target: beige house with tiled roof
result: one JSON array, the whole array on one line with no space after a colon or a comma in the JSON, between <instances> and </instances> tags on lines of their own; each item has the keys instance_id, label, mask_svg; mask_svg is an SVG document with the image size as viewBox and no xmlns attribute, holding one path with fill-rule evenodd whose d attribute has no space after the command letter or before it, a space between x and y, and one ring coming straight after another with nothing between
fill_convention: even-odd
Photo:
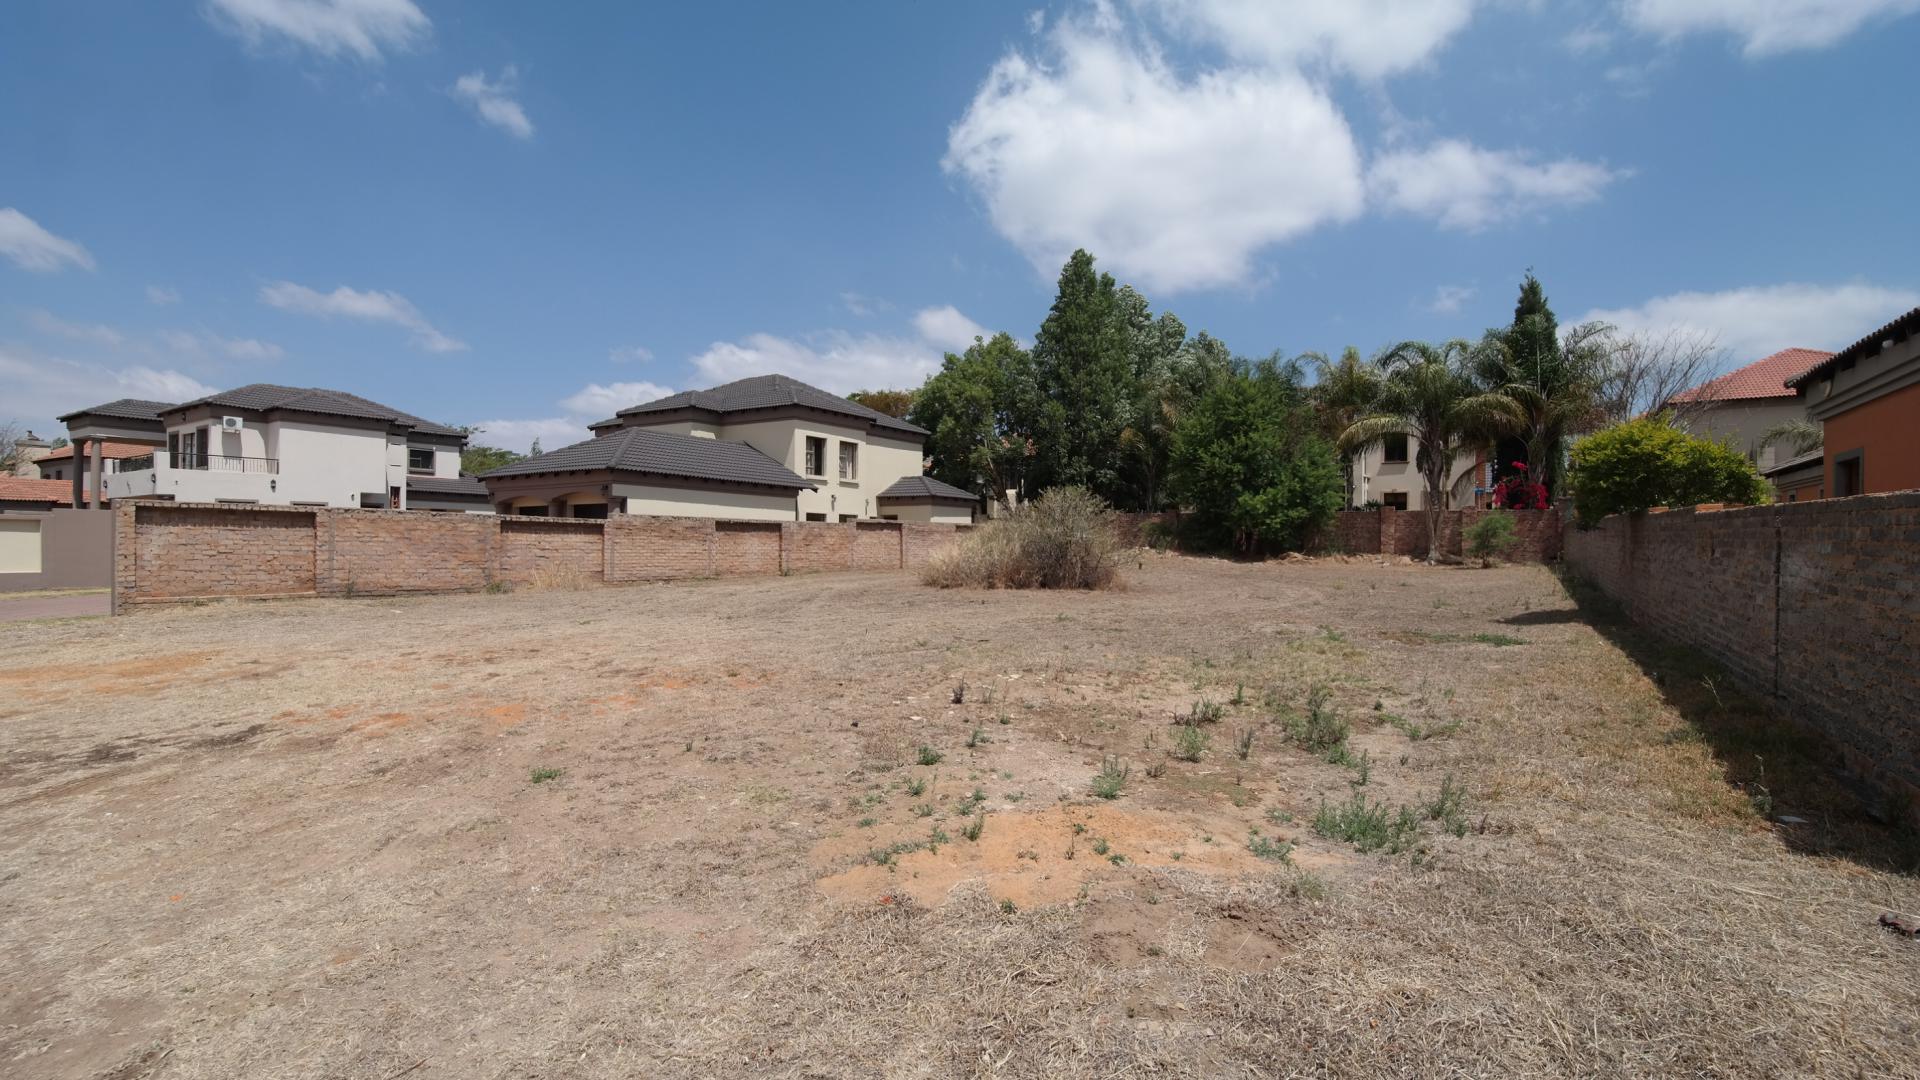
<instances>
[{"instance_id":1,"label":"beige house with tiled roof","mask_svg":"<svg viewBox=\"0 0 1920 1080\"><path fill-rule=\"evenodd\" d=\"M784 375L763 375L637 404L591 426L595 438L505 466L484 476L497 512L541 516L602 517L617 513L766 520L849 521L881 519L951 522L972 521L973 495L923 478L925 430Z\"/></svg>"},{"instance_id":2,"label":"beige house with tiled roof","mask_svg":"<svg viewBox=\"0 0 1920 1080\"><path fill-rule=\"evenodd\" d=\"M1768 430L1784 422L1807 419L1807 411L1796 390L1785 385L1829 359L1833 353L1805 348L1787 348L1674 396L1669 404L1679 407L1680 425L1695 434L1716 439L1728 439L1764 472L1796 455L1796 448L1785 443L1763 448L1758 444Z\"/></svg>"}]
</instances>

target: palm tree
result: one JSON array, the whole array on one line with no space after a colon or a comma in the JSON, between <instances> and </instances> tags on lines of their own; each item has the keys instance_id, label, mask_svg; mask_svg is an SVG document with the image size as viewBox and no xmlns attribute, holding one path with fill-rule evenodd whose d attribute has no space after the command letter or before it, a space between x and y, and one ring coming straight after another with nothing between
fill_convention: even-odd
<instances>
[{"instance_id":1,"label":"palm tree","mask_svg":"<svg viewBox=\"0 0 1920 1080\"><path fill-rule=\"evenodd\" d=\"M1784 421L1769 428L1762 435L1756 447L1763 450L1778 443L1786 443L1791 451L1791 457L1806 454L1821 447L1824 441L1823 425L1812 421L1801 419Z\"/></svg>"},{"instance_id":2,"label":"palm tree","mask_svg":"<svg viewBox=\"0 0 1920 1080\"><path fill-rule=\"evenodd\" d=\"M1464 340L1454 340L1440 346L1412 340L1389 349L1378 362L1386 373L1370 414L1348 426L1338 439L1341 451L1351 453L1376 445L1391 435L1404 435L1418 443L1416 462L1426 486L1425 512L1428 540L1428 563L1438 561L1441 521L1448 497L1448 475L1457 454L1482 446L1498 436L1519 431L1526 421L1525 411L1508 395L1484 390L1472 377L1476 349Z\"/></svg>"},{"instance_id":3,"label":"palm tree","mask_svg":"<svg viewBox=\"0 0 1920 1080\"><path fill-rule=\"evenodd\" d=\"M1520 335L1498 331L1490 333L1473 352L1473 367L1480 384L1513 400L1525 416L1517 433L1525 443L1528 466L1534 480L1547 485L1550 498L1557 499L1561 491L1563 448L1568 435L1597 426L1606 325L1590 322L1568 332L1564 339L1555 338L1552 349L1532 348L1521 354L1512 347L1515 340L1537 340L1538 335Z\"/></svg>"},{"instance_id":4,"label":"palm tree","mask_svg":"<svg viewBox=\"0 0 1920 1080\"><path fill-rule=\"evenodd\" d=\"M1335 444L1348 428L1372 411L1372 407L1379 394L1382 376L1379 368L1363 359L1357 348L1348 346L1337 363L1320 354L1310 352L1303 357L1316 371L1316 380L1311 392L1313 402L1323 436ZM1352 452L1342 452L1341 462L1345 478L1348 507L1353 504L1354 485Z\"/></svg>"}]
</instances>

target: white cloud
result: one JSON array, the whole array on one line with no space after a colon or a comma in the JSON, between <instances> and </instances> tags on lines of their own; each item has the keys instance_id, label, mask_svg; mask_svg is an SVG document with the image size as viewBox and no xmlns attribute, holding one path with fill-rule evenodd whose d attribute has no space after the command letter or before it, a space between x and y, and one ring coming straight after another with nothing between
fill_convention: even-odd
<instances>
[{"instance_id":1,"label":"white cloud","mask_svg":"<svg viewBox=\"0 0 1920 1080\"><path fill-rule=\"evenodd\" d=\"M474 72L460 77L450 91L455 97L470 104L484 121L520 139L532 138L535 129L520 103L513 97L518 81L516 68L510 64L502 72L498 80L489 80L483 72Z\"/></svg>"},{"instance_id":2,"label":"white cloud","mask_svg":"<svg viewBox=\"0 0 1920 1080\"><path fill-rule=\"evenodd\" d=\"M650 382L618 382L607 384L592 383L559 402L571 415L597 420L606 418L625 408L666 397L674 392L671 388Z\"/></svg>"},{"instance_id":3,"label":"white cloud","mask_svg":"<svg viewBox=\"0 0 1920 1080\"><path fill-rule=\"evenodd\" d=\"M632 363L647 363L654 359L654 353L649 349L642 346L613 347L609 352L609 360L615 364Z\"/></svg>"},{"instance_id":4,"label":"white cloud","mask_svg":"<svg viewBox=\"0 0 1920 1080\"><path fill-rule=\"evenodd\" d=\"M250 338L225 338L212 333L177 330L165 330L158 333L159 340L175 352L195 356L215 355L238 360L274 360L284 356L284 350L277 344Z\"/></svg>"},{"instance_id":5,"label":"white cloud","mask_svg":"<svg viewBox=\"0 0 1920 1080\"><path fill-rule=\"evenodd\" d=\"M75 361L0 345L0 384L8 387L0 423L16 419L37 430L58 431L55 416L122 397L179 402L213 393L217 390L177 370L138 365L120 367Z\"/></svg>"},{"instance_id":6,"label":"white cloud","mask_svg":"<svg viewBox=\"0 0 1920 1080\"><path fill-rule=\"evenodd\" d=\"M610 417L622 409L666 396L674 392L670 387L648 382L617 382L609 384L589 384L558 403L563 415L529 419L496 419L480 421L477 426L483 430L478 443L525 453L537 437L544 451L550 451L591 438L587 424Z\"/></svg>"},{"instance_id":7,"label":"white cloud","mask_svg":"<svg viewBox=\"0 0 1920 1080\"><path fill-rule=\"evenodd\" d=\"M980 196L995 227L1049 279L1077 246L1094 251L1106 265L1151 290L1176 291L1234 284L1249 278L1256 252L1324 224L1354 218L1365 204L1360 156L1346 121L1323 90L1293 70L1223 70L1186 78L1171 69L1152 46L1131 41L1112 25L1110 9L1097 8L1095 19L1058 21L1044 36L1046 59L1011 50L995 64L961 120L951 130L942 167L966 181Z\"/></svg>"},{"instance_id":8,"label":"white cloud","mask_svg":"<svg viewBox=\"0 0 1920 1080\"><path fill-rule=\"evenodd\" d=\"M922 309L912 318L915 329L925 341L947 351L962 352L973 344L976 337L983 338L991 336L989 331L963 314L951 305Z\"/></svg>"},{"instance_id":9,"label":"white cloud","mask_svg":"<svg viewBox=\"0 0 1920 1080\"><path fill-rule=\"evenodd\" d=\"M412 331L414 345L427 351L441 353L466 350L467 346L435 329L409 300L397 293L374 290L361 291L343 285L327 294L296 283L280 281L262 287L260 295L262 302L279 309L317 316L350 318L365 321L390 323Z\"/></svg>"},{"instance_id":10,"label":"white cloud","mask_svg":"<svg viewBox=\"0 0 1920 1080\"><path fill-rule=\"evenodd\" d=\"M1646 33L1672 38L1692 33L1726 33L1742 39L1745 55L1755 58L1791 51L1829 47L1871 22L1883 22L1920 12L1920 0L1623 0L1623 16L1630 25Z\"/></svg>"},{"instance_id":11,"label":"white cloud","mask_svg":"<svg viewBox=\"0 0 1920 1080\"><path fill-rule=\"evenodd\" d=\"M1613 32L1596 23L1584 25L1566 34L1562 39L1563 47L1575 55L1587 55L1604 52L1611 47L1613 40Z\"/></svg>"},{"instance_id":12,"label":"white cloud","mask_svg":"<svg viewBox=\"0 0 1920 1080\"><path fill-rule=\"evenodd\" d=\"M760 374L782 373L842 395L853 390L918 386L940 364L941 352L925 341L869 334L855 335L836 330L814 335L804 341L762 333L753 334L738 342L716 342L691 360L696 372L714 384Z\"/></svg>"},{"instance_id":13,"label":"white cloud","mask_svg":"<svg viewBox=\"0 0 1920 1080\"><path fill-rule=\"evenodd\" d=\"M918 338L828 330L797 339L759 332L737 342L716 342L692 359L694 369L715 384L760 374L785 374L841 395L860 389L916 387L940 366L945 351L960 351L990 332L951 305L921 309L911 320Z\"/></svg>"},{"instance_id":14,"label":"white cloud","mask_svg":"<svg viewBox=\"0 0 1920 1080\"><path fill-rule=\"evenodd\" d=\"M1471 20L1477 0L1133 0L1136 7L1152 11L1174 31L1217 45L1234 58L1288 68L1311 62L1326 63L1367 79L1380 78L1424 63Z\"/></svg>"},{"instance_id":15,"label":"white cloud","mask_svg":"<svg viewBox=\"0 0 1920 1080\"><path fill-rule=\"evenodd\" d=\"M1501 220L1536 214L1552 207L1574 206L1594 201L1609 184L1630 174L1571 158L1538 163L1527 152L1488 150L1448 138L1420 150L1391 151L1374 160L1367 182L1377 203L1387 209L1433 219L1443 227L1471 231L1485 228Z\"/></svg>"},{"instance_id":16,"label":"white cloud","mask_svg":"<svg viewBox=\"0 0 1920 1080\"><path fill-rule=\"evenodd\" d=\"M536 419L493 419L479 421L475 426L482 430L473 445L493 446L521 453L527 453L537 438L543 451L550 451L589 439L591 433L580 418L552 417Z\"/></svg>"},{"instance_id":17,"label":"white cloud","mask_svg":"<svg viewBox=\"0 0 1920 1080\"><path fill-rule=\"evenodd\" d=\"M1920 305L1920 290L1852 283L1839 285L1790 284L1745 287L1716 292L1686 292L1653 299L1635 307L1591 310L1578 321L1602 320L1630 332L1662 333L1671 330L1712 337L1741 364L1789 347L1838 349L1863 337L1899 314Z\"/></svg>"},{"instance_id":18,"label":"white cloud","mask_svg":"<svg viewBox=\"0 0 1920 1080\"><path fill-rule=\"evenodd\" d=\"M148 285L146 289L146 297L151 304L158 306L166 306L179 303L181 298L179 293L171 288L153 285Z\"/></svg>"},{"instance_id":19,"label":"white cloud","mask_svg":"<svg viewBox=\"0 0 1920 1080\"><path fill-rule=\"evenodd\" d=\"M381 59L384 50L403 51L421 43L431 33L431 22L412 0L205 0L204 9L211 22L256 47L271 39L286 39L329 57L347 53L367 62Z\"/></svg>"},{"instance_id":20,"label":"white cloud","mask_svg":"<svg viewBox=\"0 0 1920 1080\"><path fill-rule=\"evenodd\" d=\"M95 265L93 258L82 245L49 232L23 213L12 207L0 208L0 252L24 269L39 273L52 273L71 265L91 270Z\"/></svg>"},{"instance_id":21,"label":"white cloud","mask_svg":"<svg viewBox=\"0 0 1920 1080\"><path fill-rule=\"evenodd\" d=\"M111 347L121 345L125 339L118 330L103 324L78 324L63 320L42 309L31 309L26 314L27 322L42 334L61 337Z\"/></svg>"},{"instance_id":22,"label":"white cloud","mask_svg":"<svg viewBox=\"0 0 1920 1080\"><path fill-rule=\"evenodd\" d=\"M848 311L855 316L865 318L889 307L884 301L852 291L845 291L840 294L841 301Z\"/></svg>"},{"instance_id":23,"label":"white cloud","mask_svg":"<svg viewBox=\"0 0 1920 1080\"><path fill-rule=\"evenodd\" d=\"M1447 315L1460 313L1466 302L1477 294L1477 289L1470 286L1442 285L1437 288L1434 297L1423 306L1428 312Z\"/></svg>"}]
</instances>

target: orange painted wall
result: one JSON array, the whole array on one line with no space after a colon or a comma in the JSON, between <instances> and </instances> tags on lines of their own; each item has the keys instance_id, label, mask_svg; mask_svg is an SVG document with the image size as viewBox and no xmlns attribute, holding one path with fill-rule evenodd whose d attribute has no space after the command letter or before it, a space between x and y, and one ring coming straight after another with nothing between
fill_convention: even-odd
<instances>
[{"instance_id":1,"label":"orange painted wall","mask_svg":"<svg viewBox=\"0 0 1920 1080\"><path fill-rule=\"evenodd\" d=\"M1823 422L1828 491L1833 492L1833 459L1856 449L1864 450L1864 492L1868 494L1920 488L1920 385L1912 385L1880 397Z\"/></svg>"}]
</instances>

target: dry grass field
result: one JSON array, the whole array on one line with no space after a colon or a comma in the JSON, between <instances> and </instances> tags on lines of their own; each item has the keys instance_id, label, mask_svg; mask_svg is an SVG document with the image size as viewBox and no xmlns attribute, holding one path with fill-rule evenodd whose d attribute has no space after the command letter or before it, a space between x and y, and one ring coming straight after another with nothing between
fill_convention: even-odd
<instances>
[{"instance_id":1,"label":"dry grass field","mask_svg":"<svg viewBox=\"0 0 1920 1080\"><path fill-rule=\"evenodd\" d=\"M1249 565L1149 554L1129 559L1123 590L1091 594L937 591L901 573L704 582L593 591L165 607L122 618L0 625L0 1076L26 1078L615 1077L1920 1076L1920 944L1877 927L1882 909L1920 910L1913 848L1873 826L1819 768L1820 746L1766 725L1708 670L1576 605L1539 567L1486 570L1319 561Z\"/></svg>"}]
</instances>

